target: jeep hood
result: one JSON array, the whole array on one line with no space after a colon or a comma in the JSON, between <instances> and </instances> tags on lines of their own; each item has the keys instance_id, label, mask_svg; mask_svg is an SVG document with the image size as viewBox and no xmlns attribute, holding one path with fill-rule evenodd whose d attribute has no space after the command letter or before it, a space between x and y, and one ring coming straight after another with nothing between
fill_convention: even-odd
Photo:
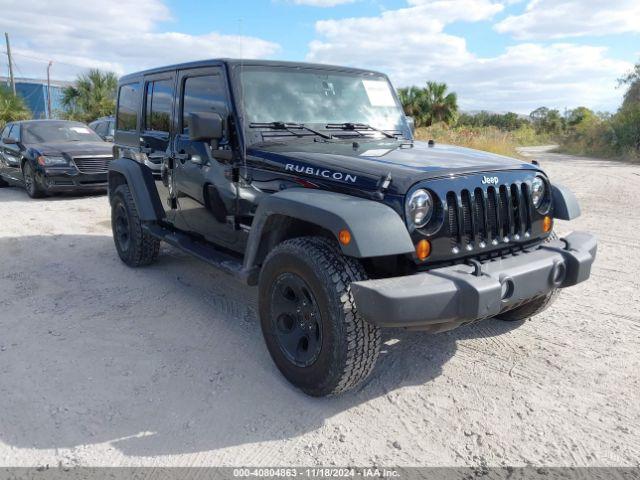
<instances>
[{"instance_id":1,"label":"jeep hood","mask_svg":"<svg viewBox=\"0 0 640 480\"><path fill-rule=\"evenodd\" d=\"M379 140L357 138L352 141L324 142L272 142L254 145L248 149L248 161L259 160L260 164L269 166L271 170L291 171L291 164L297 167L295 174L313 181L319 169L329 169L334 172L353 175L358 177L357 187L362 188L375 186L381 177L390 174L392 179L391 193L404 193L414 184L419 181L438 177L504 170L527 169L538 169L535 165L512 158L490 153L456 146L441 144L430 146L425 142L409 143L387 139Z\"/></svg>"}]
</instances>

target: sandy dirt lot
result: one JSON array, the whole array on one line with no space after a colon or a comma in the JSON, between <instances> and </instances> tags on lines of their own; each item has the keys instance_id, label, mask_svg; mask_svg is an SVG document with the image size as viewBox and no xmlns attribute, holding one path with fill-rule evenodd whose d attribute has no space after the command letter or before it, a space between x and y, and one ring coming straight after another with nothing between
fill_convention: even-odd
<instances>
[{"instance_id":1,"label":"sandy dirt lot","mask_svg":"<svg viewBox=\"0 0 640 480\"><path fill-rule=\"evenodd\" d=\"M140 465L158 466L245 465L615 465L640 466L640 194L640 166L532 151L554 180L570 185L581 201L584 216L575 222L556 225L560 233L584 228L599 236L599 254L590 282L565 291L552 310L520 325L491 320L440 335L387 331L384 352L370 382L358 391L337 398L311 399L289 386L271 362L257 326L256 291L175 250L165 246L158 264L133 271L118 260L111 237L108 202L105 196L29 199L22 189L0 188L0 464L13 466Z\"/></svg>"}]
</instances>

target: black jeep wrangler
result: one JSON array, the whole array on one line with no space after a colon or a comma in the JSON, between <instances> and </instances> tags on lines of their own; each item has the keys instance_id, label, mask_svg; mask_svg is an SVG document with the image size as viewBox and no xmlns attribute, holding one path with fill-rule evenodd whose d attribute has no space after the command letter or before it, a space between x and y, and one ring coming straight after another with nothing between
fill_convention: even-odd
<instances>
[{"instance_id":1,"label":"black jeep wrangler","mask_svg":"<svg viewBox=\"0 0 640 480\"><path fill-rule=\"evenodd\" d=\"M548 307L559 289L587 280L596 252L596 239L588 233L573 233L559 240L553 232L553 219L571 220L580 214L578 204L568 189L552 183L537 164L455 146L413 142L411 126L385 74L334 66L260 61L210 60L155 69L122 77L119 86L113 163L109 166L109 191L114 239L119 256L129 266L148 265L156 259L162 240L259 288L259 317L269 352L286 378L306 393L317 396L340 393L362 382L373 370L380 348L382 327L400 327L437 332L493 316L508 321L526 319Z\"/></svg>"}]
</instances>

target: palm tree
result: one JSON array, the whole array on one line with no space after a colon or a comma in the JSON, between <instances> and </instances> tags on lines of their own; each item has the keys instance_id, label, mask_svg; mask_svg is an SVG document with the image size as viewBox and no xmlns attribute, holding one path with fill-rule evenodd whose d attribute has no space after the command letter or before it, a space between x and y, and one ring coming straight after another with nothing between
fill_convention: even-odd
<instances>
[{"instance_id":1,"label":"palm tree","mask_svg":"<svg viewBox=\"0 0 640 480\"><path fill-rule=\"evenodd\" d=\"M406 114L413 117L415 121L416 127L430 126L434 123L443 122L450 124L455 121L458 112L457 95L452 92L447 94L447 85L444 83L440 83L429 81L425 88L414 87L402 88L397 91Z\"/></svg>"},{"instance_id":2,"label":"palm tree","mask_svg":"<svg viewBox=\"0 0 640 480\"><path fill-rule=\"evenodd\" d=\"M421 111L421 101L424 91L424 90L414 86L412 87L402 88L398 89L399 98L403 106L405 114L412 117L417 121Z\"/></svg>"},{"instance_id":3,"label":"palm tree","mask_svg":"<svg viewBox=\"0 0 640 480\"><path fill-rule=\"evenodd\" d=\"M441 83L429 81L424 91L424 104L426 111L426 125L430 127L433 123L442 122L449 124L454 122L458 114L457 95L453 92L447 93L447 87L446 83Z\"/></svg>"},{"instance_id":4,"label":"palm tree","mask_svg":"<svg viewBox=\"0 0 640 480\"><path fill-rule=\"evenodd\" d=\"M63 91L62 103L65 108L65 117L88 122L100 117L111 115L115 112L115 102L117 85L118 79L116 74L112 72L104 72L97 69L91 69L85 74L79 75L74 86L66 87Z\"/></svg>"},{"instance_id":5,"label":"palm tree","mask_svg":"<svg viewBox=\"0 0 640 480\"><path fill-rule=\"evenodd\" d=\"M4 86L0 86L0 127L4 127L7 122L30 119L32 114L21 97L14 95L12 91Z\"/></svg>"}]
</instances>

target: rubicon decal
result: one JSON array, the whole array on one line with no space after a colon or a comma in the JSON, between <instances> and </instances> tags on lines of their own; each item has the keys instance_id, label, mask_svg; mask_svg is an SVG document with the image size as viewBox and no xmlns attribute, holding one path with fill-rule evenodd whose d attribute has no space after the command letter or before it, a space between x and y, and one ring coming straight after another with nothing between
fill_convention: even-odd
<instances>
[{"instance_id":1,"label":"rubicon decal","mask_svg":"<svg viewBox=\"0 0 640 480\"><path fill-rule=\"evenodd\" d=\"M356 183L357 179L357 176L351 174L319 168L288 163L285 166L285 170L319 177L352 183Z\"/></svg>"}]
</instances>

